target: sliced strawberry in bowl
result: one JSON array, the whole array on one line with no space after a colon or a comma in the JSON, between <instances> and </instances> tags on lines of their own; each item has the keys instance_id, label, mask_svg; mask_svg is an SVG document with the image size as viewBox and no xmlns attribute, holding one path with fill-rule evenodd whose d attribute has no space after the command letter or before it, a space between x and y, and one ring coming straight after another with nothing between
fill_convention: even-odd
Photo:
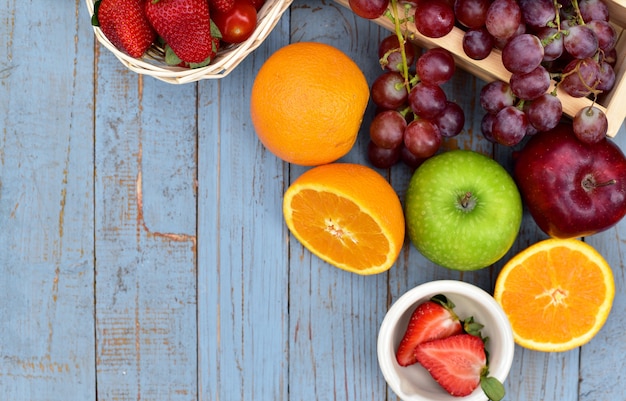
<instances>
[{"instance_id":1,"label":"sliced strawberry in bowl","mask_svg":"<svg viewBox=\"0 0 626 401\"><path fill-rule=\"evenodd\" d=\"M482 339L476 336L468 334L460 334L420 344L415 351L415 355L418 361L445 390L452 395L458 397L466 396L473 392L479 386L481 377L487 369L486 356Z\"/></svg>"},{"instance_id":2,"label":"sliced strawberry in bowl","mask_svg":"<svg viewBox=\"0 0 626 401\"><path fill-rule=\"evenodd\" d=\"M504 392L502 384L506 379L512 364L515 346L510 325L505 314L489 293L477 286L457 280L439 280L421 284L408 291L397 299L389 309L380 326L377 342L377 356L380 369L390 389L404 401L486 401L489 393L492 400L500 399ZM448 336L442 333L441 338L453 338L457 336L476 336L475 344L481 344L486 362L480 364L484 369L470 369L471 385L475 389L465 396L453 396L441 386L421 363L414 363L403 367L400 362L404 356L403 346L410 350L411 345L400 345L404 340L409 324L419 305L439 299L440 293L456 304L453 311L462 327L462 331ZM426 341L417 340L421 345L415 346L414 353L420 348L441 339L431 339ZM452 302L442 303L449 306Z\"/></svg>"},{"instance_id":3,"label":"sliced strawberry in bowl","mask_svg":"<svg viewBox=\"0 0 626 401\"><path fill-rule=\"evenodd\" d=\"M489 376L484 340L480 336L464 333L423 343L417 346L415 353L416 359L429 373L437 383L451 395L455 397L464 397L469 395L480 386L485 395L491 400L498 401L504 397L504 389L501 383L494 378Z\"/></svg>"},{"instance_id":4,"label":"sliced strawberry in bowl","mask_svg":"<svg viewBox=\"0 0 626 401\"><path fill-rule=\"evenodd\" d=\"M408 366L417 362L415 355L415 349L421 343L458 334L463 331L463 326L457 315L453 312L454 304L443 296L438 295L419 305L412 314L405 333L398 347L396 354L397 361L402 366Z\"/></svg>"}]
</instances>

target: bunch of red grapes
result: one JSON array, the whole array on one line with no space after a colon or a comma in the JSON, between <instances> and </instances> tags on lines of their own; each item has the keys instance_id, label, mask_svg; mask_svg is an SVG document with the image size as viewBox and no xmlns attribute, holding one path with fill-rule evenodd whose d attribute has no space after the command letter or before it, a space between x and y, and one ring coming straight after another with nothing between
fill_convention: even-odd
<instances>
[{"instance_id":1,"label":"bunch of red grapes","mask_svg":"<svg viewBox=\"0 0 626 401\"><path fill-rule=\"evenodd\" d=\"M401 52L398 37L392 34L382 41L379 47L379 56L385 71L373 83L371 89L371 98L378 110L370 125L370 142L368 146L368 155L371 163L380 168L388 168L401 160L409 166L416 167L424 160L434 155L441 148L442 137L451 137L460 133L465 123L464 113L461 107L448 99L441 85L450 80L455 72L455 63L452 54L443 48L431 49L417 57L416 49L406 42Z\"/></svg>"},{"instance_id":2,"label":"bunch of red grapes","mask_svg":"<svg viewBox=\"0 0 626 401\"><path fill-rule=\"evenodd\" d=\"M508 146L519 144L526 136L552 129L563 117L562 107L556 88L574 97L589 97L595 101L600 94L611 90L615 82L614 64L617 58L616 50L617 34L609 22L609 11L603 0L350 0L349 5L358 16L371 19L386 15L395 20L397 28L408 20L399 18L401 5L407 5L414 11L408 18L420 33L429 37L444 37L456 26L464 29L463 48L470 59L481 60L488 56L495 47L501 51L503 66L512 73L508 82L496 81L485 84L480 95L480 102L485 111L481 126L484 136L492 142ZM380 46L381 63L388 70L372 84L372 98L381 112L374 117L369 155L374 166L389 166L401 159L414 166L439 147L441 136L457 135L462 128L464 119L462 109L447 100L440 86L445 72L453 71L454 67L446 66L448 58L444 49L430 50L417 59L414 76L405 66L411 66L414 49L405 41L401 29L396 29L397 34L385 39ZM573 129L581 141L588 143L598 142L606 135L608 123L603 112L593 105L582 108L573 118ZM440 72L434 81L419 68L420 63ZM400 117L408 122L405 129ZM439 143L434 133L439 129ZM410 133L419 127L420 134ZM398 101L386 103L392 97ZM407 102L401 102L406 94ZM450 109L445 115L443 109Z\"/></svg>"},{"instance_id":3,"label":"bunch of red grapes","mask_svg":"<svg viewBox=\"0 0 626 401\"><path fill-rule=\"evenodd\" d=\"M557 87L572 97L591 97L595 100L601 93L612 90L615 82L614 64L616 60L617 31L610 25L608 7L600 0L456 0L455 7L471 4L473 10L483 10L468 21L457 18L467 29L464 38L463 47L467 55L478 60L484 55L475 49L493 47L501 48L502 64L512 74L508 82L491 82L481 90L480 101L486 112L482 124L482 130L485 137L497 143L510 146L518 144L525 136L552 129L562 119L562 105L556 94ZM595 143L605 137L608 126L606 115L596 106L586 106L573 117L573 129L579 139L587 143ZM483 37L482 42L473 36Z\"/></svg>"}]
</instances>

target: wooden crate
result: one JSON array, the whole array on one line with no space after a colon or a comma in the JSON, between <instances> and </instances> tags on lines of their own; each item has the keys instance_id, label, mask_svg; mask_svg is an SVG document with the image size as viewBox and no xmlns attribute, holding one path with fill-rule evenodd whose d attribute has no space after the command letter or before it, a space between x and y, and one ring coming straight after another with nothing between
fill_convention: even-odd
<instances>
[{"instance_id":1,"label":"wooden crate","mask_svg":"<svg viewBox=\"0 0 626 401\"><path fill-rule=\"evenodd\" d=\"M618 39L616 47L618 60L615 66L616 80L615 86L611 92L600 97L596 105L605 112L609 123L608 135L613 138L620 128L626 116L626 104L620 102L626 102L626 32L626 0L605 1L610 9L611 22L617 31ZM508 81L511 73L504 68L501 61L501 55L499 50L494 50L486 59L477 61L470 58L464 53L462 46L462 39L464 31L456 27L447 35L441 38L431 38L421 35L416 29L414 24L410 23L405 25L412 35L412 41L417 45L423 48L443 47L450 51L454 56L458 66L487 82L498 80ZM574 98L558 89L558 96L562 101L564 113L571 118L582 107L593 104L589 98ZM395 31L394 23L386 17L381 17L372 21L390 30ZM340 4L349 8L348 0L334 0Z\"/></svg>"}]
</instances>

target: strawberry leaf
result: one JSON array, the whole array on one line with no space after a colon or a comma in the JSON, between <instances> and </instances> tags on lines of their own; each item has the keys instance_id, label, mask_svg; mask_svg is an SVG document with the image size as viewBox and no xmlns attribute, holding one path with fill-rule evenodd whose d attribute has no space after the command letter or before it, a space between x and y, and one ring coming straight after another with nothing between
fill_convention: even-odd
<instances>
[{"instance_id":1,"label":"strawberry leaf","mask_svg":"<svg viewBox=\"0 0 626 401\"><path fill-rule=\"evenodd\" d=\"M182 63L182 61L175 53L172 48L168 45L166 45L165 48L165 60L166 64L174 66Z\"/></svg>"},{"instance_id":2,"label":"strawberry leaf","mask_svg":"<svg viewBox=\"0 0 626 401\"><path fill-rule=\"evenodd\" d=\"M189 63L189 68L193 69L196 68L200 68L209 65L212 60L212 56L209 56L208 58L203 61L199 63Z\"/></svg>"},{"instance_id":3,"label":"strawberry leaf","mask_svg":"<svg viewBox=\"0 0 626 401\"><path fill-rule=\"evenodd\" d=\"M441 294L438 294L433 296L430 300L437 303L446 308L450 310L454 309L455 305L453 302L448 299L445 295Z\"/></svg>"},{"instance_id":4,"label":"strawberry leaf","mask_svg":"<svg viewBox=\"0 0 626 401\"><path fill-rule=\"evenodd\" d=\"M483 391L490 401L499 401L503 399L505 394L505 390L503 385L497 378L491 377L482 376L480 380L480 384Z\"/></svg>"},{"instance_id":5,"label":"strawberry leaf","mask_svg":"<svg viewBox=\"0 0 626 401\"><path fill-rule=\"evenodd\" d=\"M465 319L463 323L464 329L466 333L480 337L481 337L481 331L483 327L485 326L475 321L473 317L468 317L470 318Z\"/></svg>"},{"instance_id":6,"label":"strawberry leaf","mask_svg":"<svg viewBox=\"0 0 626 401\"><path fill-rule=\"evenodd\" d=\"M222 39L222 34L217 25L211 19L210 24L210 28L211 36L214 38Z\"/></svg>"},{"instance_id":7,"label":"strawberry leaf","mask_svg":"<svg viewBox=\"0 0 626 401\"><path fill-rule=\"evenodd\" d=\"M460 320L456 314L454 310L455 306L455 304L444 295L442 294L438 294L433 296L430 300L434 302L439 304L449 311L453 318L457 320Z\"/></svg>"},{"instance_id":8,"label":"strawberry leaf","mask_svg":"<svg viewBox=\"0 0 626 401\"><path fill-rule=\"evenodd\" d=\"M97 0L94 4L94 11L91 19L91 23L92 25L97 27L99 26L98 13L101 2L101 0Z\"/></svg>"}]
</instances>

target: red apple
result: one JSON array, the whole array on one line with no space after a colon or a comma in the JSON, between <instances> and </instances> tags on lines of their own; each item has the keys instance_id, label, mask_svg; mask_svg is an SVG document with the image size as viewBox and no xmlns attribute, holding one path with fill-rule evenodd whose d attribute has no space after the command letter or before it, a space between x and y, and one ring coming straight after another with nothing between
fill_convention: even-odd
<instances>
[{"instance_id":1,"label":"red apple","mask_svg":"<svg viewBox=\"0 0 626 401\"><path fill-rule=\"evenodd\" d=\"M584 144L575 137L571 124L562 123L552 130L537 134L531 138L521 151L515 155L514 177L517 183L526 206L537 224L548 235L558 238L569 238L587 236L607 229L618 223L626 213L626 158L618 146L610 140L606 138L595 144Z\"/></svg>"}]
</instances>

